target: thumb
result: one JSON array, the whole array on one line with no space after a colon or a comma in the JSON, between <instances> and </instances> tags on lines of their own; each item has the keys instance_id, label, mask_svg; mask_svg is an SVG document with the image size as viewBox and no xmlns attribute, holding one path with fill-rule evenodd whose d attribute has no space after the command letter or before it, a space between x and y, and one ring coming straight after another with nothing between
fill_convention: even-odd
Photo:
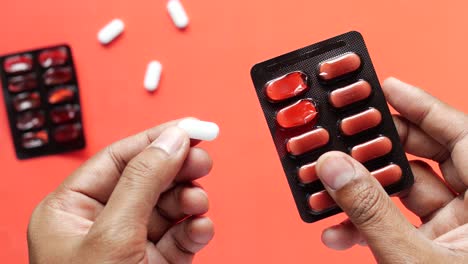
<instances>
[{"instance_id":1,"label":"thumb","mask_svg":"<svg viewBox=\"0 0 468 264\"><path fill-rule=\"evenodd\" d=\"M348 216L352 222L365 238L379 263L400 263L400 261L407 261L412 259L411 252L423 252L422 249L426 248L430 248L424 238L419 234L414 226L410 224L391 200L383 188L364 166L346 154L341 152L330 152L321 156L317 163L317 173L322 182L330 195Z\"/></svg>"}]
</instances>

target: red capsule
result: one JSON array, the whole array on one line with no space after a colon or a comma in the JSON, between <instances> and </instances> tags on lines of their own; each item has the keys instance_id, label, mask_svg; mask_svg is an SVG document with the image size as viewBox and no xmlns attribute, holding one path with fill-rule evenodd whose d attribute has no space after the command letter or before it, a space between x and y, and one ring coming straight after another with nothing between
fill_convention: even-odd
<instances>
[{"instance_id":1,"label":"red capsule","mask_svg":"<svg viewBox=\"0 0 468 264\"><path fill-rule=\"evenodd\" d=\"M50 112L50 116L52 121L57 124L60 123L68 122L76 119L78 115L79 111L79 109L78 105L66 105L62 106L53 108Z\"/></svg>"},{"instance_id":2,"label":"red capsule","mask_svg":"<svg viewBox=\"0 0 468 264\"><path fill-rule=\"evenodd\" d=\"M318 180L318 177L316 171L316 162L312 162L314 163L307 164L299 168L298 173L298 177L300 182L304 184L308 184L314 182Z\"/></svg>"},{"instance_id":3,"label":"red capsule","mask_svg":"<svg viewBox=\"0 0 468 264\"><path fill-rule=\"evenodd\" d=\"M13 104L16 111L19 112L31 109L37 108L41 105L39 93L35 92L33 93L23 93L16 95L13 99Z\"/></svg>"},{"instance_id":4,"label":"red capsule","mask_svg":"<svg viewBox=\"0 0 468 264\"><path fill-rule=\"evenodd\" d=\"M400 181L402 177L402 171L401 169L398 165L392 164L385 167L375 171L371 172L371 175L375 177L380 183L383 187L385 187L396 183Z\"/></svg>"},{"instance_id":5,"label":"red capsule","mask_svg":"<svg viewBox=\"0 0 468 264\"><path fill-rule=\"evenodd\" d=\"M62 47L58 48L45 50L40 53L38 58L39 62L42 67L47 68L53 66L59 66L65 64L68 58L68 53L66 48Z\"/></svg>"},{"instance_id":6,"label":"red capsule","mask_svg":"<svg viewBox=\"0 0 468 264\"><path fill-rule=\"evenodd\" d=\"M268 98L273 101L279 101L288 99L303 93L309 88L307 84L307 77L304 73L300 72L292 72L273 80L269 82L265 85L265 91Z\"/></svg>"},{"instance_id":7,"label":"red capsule","mask_svg":"<svg viewBox=\"0 0 468 264\"><path fill-rule=\"evenodd\" d=\"M72 71L70 67L61 67L57 68L51 68L46 71L43 76L44 82L47 85L56 85L63 84L69 82L72 78Z\"/></svg>"},{"instance_id":8,"label":"red capsule","mask_svg":"<svg viewBox=\"0 0 468 264\"><path fill-rule=\"evenodd\" d=\"M290 128L299 126L304 125L311 122L315 120L318 114L316 108L312 102L308 99L303 99L281 110L277 114L277 121L280 126L284 128Z\"/></svg>"},{"instance_id":9,"label":"red capsule","mask_svg":"<svg viewBox=\"0 0 468 264\"><path fill-rule=\"evenodd\" d=\"M376 127L380 124L382 120L382 116L380 112L374 108L370 109L352 116L346 118L341 121L340 128L344 135L351 136L372 128Z\"/></svg>"},{"instance_id":10,"label":"red capsule","mask_svg":"<svg viewBox=\"0 0 468 264\"><path fill-rule=\"evenodd\" d=\"M331 59L321 63L319 66L319 77L323 80L331 80L336 78L353 72L359 69L361 65L361 60L359 56L354 53L350 52Z\"/></svg>"},{"instance_id":11,"label":"red capsule","mask_svg":"<svg viewBox=\"0 0 468 264\"><path fill-rule=\"evenodd\" d=\"M29 132L22 135L22 143L21 143L23 148L28 149L38 148L48 144L49 141L47 132L44 130L40 130L42 131L34 132Z\"/></svg>"},{"instance_id":12,"label":"red capsule","mask_svg":"<svg viewBox=\"0 0 468 264\"><path fill-rule=\"evenodd\" d=\"M73 100L75 92L74 91L74 87L72 86L63 86L65 87L60 87L54 90L49 93L48 102L51 104L56 104L66 102Z\"/></svg>"},{"instance_id":13,"label":"red capsule","mask_svg":"<svg viewBox=\"0 0 468 264\"><path fill-rule=\"evenodd\" d=\"M31 55L26 54L24 55L17 55L9 57L4 60L3 69L4 67L5 72L10 73L18 73L22 72L29 71L31 70L33 66L33 62L32 57Z\"/></svg>"},{"instance_id":14,"label":"red capsule","mask_svg":"<svg viewBox=\"0 0 468 264\"><path fill-rule=\"evenodd\" d=\"M314 130L298 136L292 138L288 140L287 145L287 149L290 154L297 156L316 149L325 145L329 142L329 135L328 131L322 128L319 128Z\"/></svg>"},{"instance_id":15,"label":"red capsule","mask_svg":"<svg viewBox=\"0 0 468 264\"><path fill-rule=\"evenodd\" d=\"M321 212L336 206L336 204L332 197L325 191L320 191L322 192L315 193L310 196L308 200L308 202L310 209L316 212Z\"/></svg>"},{"instance_id":16,"label":"red capsule","mask_svg":"<svg viewBox=\"0 0 468 264\"><path fill-rule=\"evenodd\" d=\"M392 148L392 143L390 139L386 137L382 136L375 139L356 146L352 148L351 152L351 156L360 162L363 163L376 158L386 155L391 152Z\"/></svg>"},{"instance_id":17,"label":"red capsule","mask_svg":"<svg viewBox=\"0 0 468 264\"><path fill-rule=\"evenodd\" d=\"M29 74L12 77L8 79L8 90L11 92L16 93L20 92L27 91L37 88L37 81L36 76L33 72Z\"/></svg>"},{"instance_id":18,"label":"red capsule","mask_svg":"<svg viewBox=\"0 0 468 264\"><path fill-rule=\"evenodd\" d=\"M59 143L65 143L77 140L80 137L82 128L80 124L67 124L69 125L64 125L59 127L54 130L53 135L55 141Z\"/></svg>"},{"instance_id":19,"label":"red capsule","mask_svg":"<svg viewBox=\"0 0 468 264\"><path fill-rule=\"evenodd\" d=\"M36 129L44 126L45 118L43 113L41 112L26 112L18 115L16 125L18 130L22 130L23 131L25 130Z\"/></svg>"},{"instance_id":20,"label":"red capsule","mask_svg":"<svg viewBox=\"0 0 468 264\"><path fill-rule=\"evenodd\" d=\"M356 102L361 101L367 99L370 95L372 91L370 84L367 81L361 80L349 85L342 88L337 89L331 92L329 100L332 105L337 108L341 108L347 106Z\"/></svg>"}]
</instances>

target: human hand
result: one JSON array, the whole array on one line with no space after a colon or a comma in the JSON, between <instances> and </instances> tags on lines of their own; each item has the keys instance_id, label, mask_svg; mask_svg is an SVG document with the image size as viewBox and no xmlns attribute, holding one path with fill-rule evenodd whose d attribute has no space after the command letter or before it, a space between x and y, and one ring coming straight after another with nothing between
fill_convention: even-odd
<instances>
[{"instance_id":1,"label":"human hand","mask_svg":"<svg viewBox=\"0 0 468 264\"><path fill-rule=\"evenodd\" d=\"M317 162L317 173L329 193L350 218L338 225L325 229L322 235L323 244L333 249L340 250L348 249L358 243L368 245L379 263L468 263L468 141L468 119L465 114L440 101L422 90L411 86L394 78L390 78L383 83L383 89L388 101L401 115L393 118L406 152L424 158L430 159L439 163L444 180L437 175L428 164L422 161L410 161L411 167L415 177L415 183L410 189L400 194L400 199L406 207L421 218L422 224L417 228L408 222L388 196L380 184L372 177L365 167L344 153L332 152L324 154Z\"/></svg>"},{"instance_id":2,"label":"human hand","mask_svg":"<svg viewBox=\"0 0 468 264\"><path fill-rule=\"evenodd\" d=\"M113 144L97 154L76 171L38 205L31 218L28 230L28 239L30 263L36 264L75 263L133 263L137 264L168 263L191 263L195 254L208 244L214 233L211 219L201 216L208 211L208 199L206 193L199 187L193 181L209 173L213 163L208 153L199 148L190 148L190 140L184 131L176 127L177 121L173 121L151 129Z\"/></svg>"}]
</instances>

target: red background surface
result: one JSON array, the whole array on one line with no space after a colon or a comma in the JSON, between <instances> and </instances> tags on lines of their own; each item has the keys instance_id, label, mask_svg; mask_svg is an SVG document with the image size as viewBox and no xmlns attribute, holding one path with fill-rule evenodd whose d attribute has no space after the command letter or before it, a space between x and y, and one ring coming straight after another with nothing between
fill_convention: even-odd
<instances>
[{"instance_id":1,"label":"red background surface","mask_svg":"<svg viewBox=\"0 0 468 264\"><path fill-rule=\"evenodd\" d=\"M346 252L336 252L326 249L320 242L321 229L344 219L343 215L310 225L300 221L251 83L249 72L252 64L351 30L358 30L364 35L380 79L393 75L422 87L460 109L468 111L465 81L468 57L466 51L467 34L466 1L410 1L404 0L382 1L363 0L345 1L309 1L305 0L271 1L264 0L248 1L183 0L191 21L190 28L184 32L177 31L167 16L164 0L89 0L71 1L53 0L33 1L3 1L0 10L0 54L61 43L69 43L74 52L81 90L86 134L88 145L85 150L69 154L19 161L15 158L3 102L0 106L0 262L5 263L27 263L26 229L29 216L37 203L85 160L109 143L164 121L189 115L217 122L221 128L220 138L215 142L202 145L212 153L215 163L213 173L203 182L212 200L210 215L216 224L216 236L212 244L197 257L196 263L372 263L373 259L367 249L358 247ZM124 35L107 48L97 44L96 33L103 25L117 16L127 23ZM160 60L165 67L160 89L154 94L149 94L141 87L147 62L153 59Z\"/></svg>"}]
</instances>

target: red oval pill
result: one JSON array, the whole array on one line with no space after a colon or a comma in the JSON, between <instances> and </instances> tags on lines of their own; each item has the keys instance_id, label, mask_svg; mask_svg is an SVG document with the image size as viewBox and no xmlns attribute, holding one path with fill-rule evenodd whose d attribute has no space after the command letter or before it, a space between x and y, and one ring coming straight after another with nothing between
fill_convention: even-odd
<instances>
[{"instance_id":1,"label":"red oval pill","mask_svg":"<svg viewBox=\"0 0 468 264\"><path fill-rule=\"evenodd\" d=\"M52 121L57 124L67 122L73 120L77 118L79 112L79 108L78 105L63 105L65 106L56 107L51 110L50 115Z\"/></svg>"},{"instance_id":2,"label":"red oval pill","mask_svg":"<svg viewBox=\"0 0 468 264\"><path fill-rule=\"evenodd\" d=\"M41 147L47 144L48 144L49 141L47 132L44 130L40 130L42 131L34 132L29 132L22 135L22 147L26 149L29 149Z\"/></svg>"},{"instance_id":3,"label":"red oval pill","mask_svg":"<svg viewBox=\"0 0 468 264\"><path fill-rule=\"evenodd\" d=\"M304 92L308 89L307 81L307 77L304 73L300 72L292 72L273 80L269 82L265 85L265 91L268 98L273 101L279 101L288 99L298 95Z\"/></svg>"},{"instance_id":4,"label":"red oval pill","mask_svg":"<svg viewBox=\"0 0 468 264\"><path fill-rule=\"evenodd\" d=\"M316 162L308 164L307 164L299 168L298 173L298 177L300 182L304 184L312 183L313 182L319 179L318 178L316 171Z\"/></svg>"},{"instance_id":5,"label":"red oval pill","mask_svg":"<svg viewBox=\"0 0 468 264\"><path fill-rule=\"evenodd\" d=\"M65 83L71 80L72 78L72 71L70 67L61 67L57 68L51 68L46 71L43 76L44 82L47 85L56 85Z\"/></svg>"},{"instance_id":6,"label":"red oval pill","mask_svg":"<svg viewBox=\"0 0 468 264\"><path fill-rule=\"evenodd\" d=\"M380 124L382 120L382 115L376 108L372 108L365 111L349 117L345 118L341 121L340 128L344 135L351 136L372 128L376 127Z\"/></svg>"},{"instance_id":7,"label":"red oval pill","mask_svg":"<svg viewBox=\"0 0 468 264\"><path fill-rule=\"evenodd\" d=\"M383 187L385 187L391 185L400 181L402 177L402 171L401 169L398 165L392 164L385 167L372 172L371 171L371 175L375 177L380 183Z\"/></svg>"},{"instance_id":8,"label":"red oval pill","mask_svg":"<svg viewBox=\"0 0 468 264\"><path fill-rule=\"evenodd\" d=\"M28 130L36 128L39 128L43 126L45 122L45 118L43 113L41 112L27 112L20 114L17 118L16 127L20 130Z\"/></svg>"},{"instance_id":9,"label":"red oval pill","mask_svg":"<svg viewBox=\"0 0 468 264\"><path fill-rule=\"evenodd\" d=\"M281 110L277 114L277 121L280 126L284 128L290 128L299 126L304 125L311 122L315 119L318 114L316 108L312 102L308 99L303 99Z\"/></svg>"},{"instance_id":10,"label":"red oval pill","mask_svg":"<svg viewBox=\"0 0 468 264\"><path fill-rule=\"evenodd\" d=\"M65 87L60 87L52 91L49 95L48 102L51 104L56 104L71 101L74 97L75 92L72 86L63 86Z\"/></svg>"},{"instance_id":11,"label":"red oval pill","mask_svg":"<svg viewBox=\"0 0 468 264\"><path fill-rule=\"evenodd\" d=\"M55 129L53 134L55 142L64 143L68 142L73 141L79 138L81 134L81 125L77 124L67 124L69 125L64 125L59 127Z\"/></svg>"},{"instance_id":12,"label":"red oval pill","mask_svg":"<svg viewBox=\"0 0 468 264\"><path fill-rule=\"evenodd\" d=\"M21 72L30 71L31 70L33 66L33 62L32 57L31 55L26 54L24 55L18 55L6 58L3 65L5 72L10 73L17 73Z\"/></svg>"},{"instance_id":13,"label":"red oval pill","mask_svg":"<svg viewBox=\"0 0 468 264\"><path fill-rule=\"evenodd\" d=\"M320 191L322 192L315 193L310 196L308 200L308 202L310 209L316 212L321 212L330 208L334 207L336 204L332 197L325 191Z\"/></svg>"},{"instance_id":14,"label":"red oval pill","mask_svg":"<svg viewBox=\"0 0 468 264\"><path fill-rule=\"evenodd\" d=\"M350 73L355 71L359 69L361 65L361 60L359 56L354 53L350 52L323 62L319 66L319 77L323 80L330 80Z\"/></svg>"},{"instance_id":15,"label":"red oval pill","mask_svg":"<svg viewBox=\"0 0 468 264\"><path fill-rule=\"evenodd\" d=\"M376 158L381 157L391 152L392 148L392 143L390 139L386 137L382 136L375 139L356 146L352 148L351 152L351 156L360 162L363 163Z\"/></svg>"},{"instance_id":16,"label":"red oval pill","mask_svg":"<svg viewBox=\"0 0 468 264\"><path fill-rule=\"evenodd\" d=\"M58 48L45 50L40 53L38 58L41 65L41 66L45 68L53 66L57 66L65 64L68 58L68 53L65 47L60 47Z\"/></svg>"},{"instance_id":17,"label":"red oval pill","mask_svg":"<svg viewBox=\"0 0 468 264\"><path fill-rule=\"evenodd\" d=\"M8 90L11 92L16 93L31 90L36 88L37 87L37 83L36 76L33 72L29 74L23 75L13 77L8 80Z\"/></svg>"},{"instance_id":18,"label":"red oval pill","mask_svg":"<svg viewBox=\"0 0 468 264\"><path fill-rule=\"evenodd\" d=\"M287 145L287 149L290 154L297 156L316 149L325 145L329 142L329 135L328 131L322 128L320 128L292 138L288 140Z\"/></svg>"},{"instance_id":19,"label":"red oval pill","mask_svg":"<svg viewBox=\"0 0 468 264\"><path fill-rule=\"evenodd\" d=\"M19 94L13 98L13 105L16 111L20 112L23 111L36 108L40 106L41 104L40 97L39 93L35 92L33 93L25 93Z\"/></svg>"},{"instance_id":20,"label":"red oval pill","mask_svg":"<svg viewBox=\"0 0 468 264\"><path fill-rule=\"evenodd\" d=\"M329 100L332 105L337 108L341 108L347 106L351 104L365 99L369 97L371 93L372 89L370 85L367 81L361 80L357 82L349 85L342 88L337 89L331 92Z\"/></svg>"}]
</instances>

